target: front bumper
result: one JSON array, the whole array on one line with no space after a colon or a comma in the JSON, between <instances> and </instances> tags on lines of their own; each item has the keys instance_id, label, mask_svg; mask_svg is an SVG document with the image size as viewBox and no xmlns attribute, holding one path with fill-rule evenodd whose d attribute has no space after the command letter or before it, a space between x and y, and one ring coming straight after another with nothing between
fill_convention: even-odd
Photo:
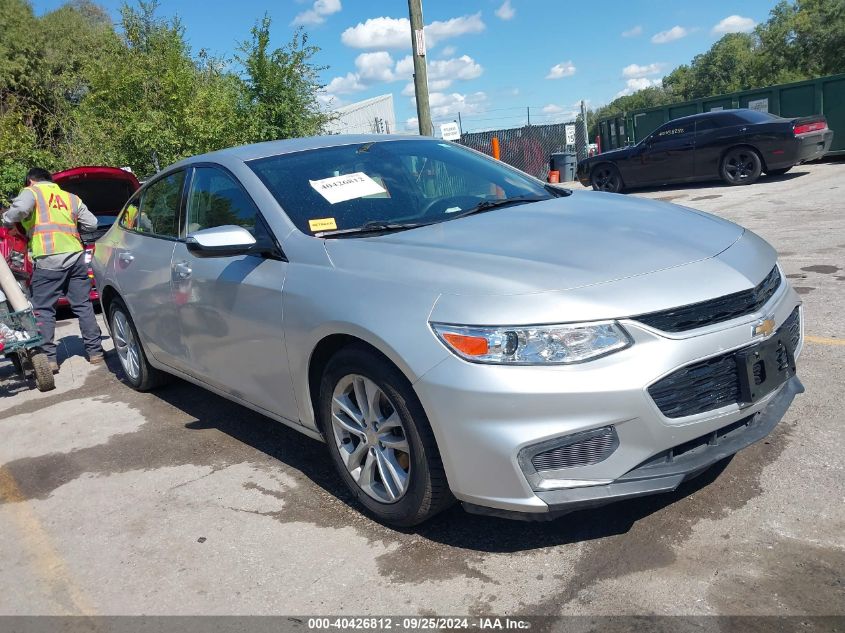
<instances>
[{"instance_id":1,"label":"front bumper","mask_svg":"<svg viewBox=\"0 0 845 633\"><path fill-rule=\"evenodd\" d=\"M551 367L509 367L472 364L451 356L417 380L414 386L431 421L453 494L471 511L528 518L552 518L560 514L621 499L674 490L682 482L766 435L779 422L795 395L803 390L796 377L748 407L735 403L698 414L666 418L648 393L648 387L683 366L753 344L752 325L762 317L772 317L780 329L801 301L786 282L758 313L683 334L667 334L633 321L621 321L634 340L633 347L582 365ZM612 452L598 461L541 473L531 472L521 455L539 445L610 427L618 439ZM667 451L686 447L666 461ZM803 336L794 353L800 355Z\"/></svg>"},{"instance_id":2,"label":"front bumper","mask_svg":"<svg viewBox=\"0 0 845 633\"><path fill-rule=\"evenodd\" d=\"M797 377L793 377L782 386L764 409L722 429L709 433L684 447L684 452L678 455L669 449L607 485L538 492L537 496L549 507L546 511L535 513L518 512L495 509L468 503L463 505L469 512L525 520L550 520L574 511L598 507L615 502L660 493L674 491L681 483L698 475L716 463L734 454L767 436L782 418L797 394L803 393L803 386Z\"/></svg>"}]
</instances>

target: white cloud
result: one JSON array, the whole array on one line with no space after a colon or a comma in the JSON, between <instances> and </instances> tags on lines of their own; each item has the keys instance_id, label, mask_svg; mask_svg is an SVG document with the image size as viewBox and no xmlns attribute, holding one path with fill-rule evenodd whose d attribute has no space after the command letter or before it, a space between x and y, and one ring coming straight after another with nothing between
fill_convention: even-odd
<instances>
[{"instance_id":1,"label":"white cloud","mask_svg":"<svg viewBox=\"0 0 845 633\"><path fill-rule=\"evenodd\" d=\"M325 88L325 92L331 94L348 94L364 90L367 87L360 81L359 74L350 72L345 75L333 78Z\"/></svg>"},{"instance_id":2,"label":"white cloud","mask_svg":"<svg viewBox=\"0 0 845 633\"><path fill-rule=\"evenodd\" d=\"M414 73L414 67L412 55L407 55L401 59L396 63L395 74L399 77L411 77Z\"/></svg>"},{"instance_id":3,"label":"white cloud","mask_svg":"<svg viewBox=\"0 0 845 633\"><path fill-rule=\"evenodd\" d=\"M456 58L441 60L435 60L428 63L428 75L430 79L470 80L479 77L483 72L483 67L468 55L464 55Z\"/></svg>"},{"instance_id":4,"label":"white cloud","mask_svg":"<svg viewBox=\"0 0 845 633\"><path fill-rule=\"evenodd\" d=\"M439 41L460 36L466 34L474 34L479 33L485 30L486 26L481 18L481 12L475 14L458 17L445 21L436 21L425 27L425 32L428 46L434 47Z\"/></svg>"},{"instance_id":5,"label":"white cloud","mask_svg":"<svg viewBox=\"0 0 845 633\"><path fill-rule=\"evenodd\" d=\"M621 33L622 37L630 38L631 37L637 37L643 34L643 29L641 25L637 25Z\"/></svg>"},{"instance_id":6,"label":"white cloud","mask_svg":"<svg viewBox=\"0 0 845 633\"><path fill-rule=\"evenodd\" d=\"M630 78L634 78L643 77L660 74L663 70L665 64L655 63L644 65L639 65L634 63L627 66L622 70L623 77Z\"/></svg>"},{"instance_id":7,"label":"white cloud","mask_svg":"<svg viewBox=\"0 0 845 633\"><path fill-rule=\"evenodd\" d=\"M429 97L432 119L448 119L450 120L456 116L458 112L465 114L473 114L483 110L487 100L487 96L485 92L481 91L469 94L436 92L431 92ZM414 99L411 99L412 103L416 103Z\"/></svg>"},{"instance_id":8,"label":"white cloud","mask_svg":"<svg viewBox=\"0 0 845 633\"><path fill-rule=\"evenodd\" d=\"M440 91L447 89L454 80L465 81L477 78L483 73L483 67L467 54L457 58L432 60L427 66L427 73L429 81L429 90ZM413 60L411 56L407 56L397 61L394 75L396 79L410 78L413 74ZM408 84L401 94L408 96L413 94L413 84Z\"/></svg>"},{"instance_id":9,"label":"white cloud","mask_svg":"<svg viewBox=\"0 0 845 633\"><path fill-rule=\"evenodd\" d=\"M557 104L549 103L541 109L542 114L540 118L541 123L567 122L573 120L578 116L579 112L578 108L579 104L567 107L561 106Z\"/></svg>"},{"instance_id":10,"label":"white cloud","mask_svg":"<svg viewBox=\"0 0 845 633\"><path fill-rule=\"evenodd\" d=\"M311 9L307 10L296 15L291 24L295 26L302 25L312 25L324 23L327 16L331 15L340 11L342 7L341 0L315 0Z\"/></svg>"},{"instance_id":11,"label":"white cloud","mask_svg":"<svg viewBox=\"0 0 845 633\"><path fill-rule=\"evenodd\" d=\"M445 58L454 56L457 50L455 46L445 46L440 52L440 55Z\"/></svg>"},{"instance_id":12,"label":"white cloud","mask_svg":"<svg viewBox=\"0 0 845 633\"><path fill-rule=\"evenodd\" d=\"M628 79L626 82L626 88L618 92L615 96L615 98L626 96L643 89L654 86L658 86L662 84L662 79L650 79L642 77Z\"/></svg>"},{"instance_id":13,"label":"white cloud","mask_svg":"<svg viewBox=\"0 0 845 633\"><path fill-rule=\"evenodd\" d=\"M677 25L668 30L659 32L651 38L651 42L657 44L662 44L674 41L685 37L689 34L689 30L681 26Z\"/></svg>"},{"instance_id":14,"label":"white cloud","mask_svg":"<svg viewBox=\"0 0 845 633\"><path fill-rule=\"evenodd\" d=\"M742 32L750 32L756 25L755 21L750 18L737 15L732 15L723 19L711 29L713 34L722 34Z\"/></svg>"},{"instance_id":15,"label":"white cloud","mask_svg":"<svg viewBox=\"0 0 845 633\"><path fill-rule=\"evenodd\" d=\"M576 68L571 61L567 61L554 65L546 76L546 79L558 79L571 76L575 74Z\"/></svg>"},{"instance_id":16,"label":"white cloud","mask_svg":"<svg viewBox=\"0 0 845 633\"><path fill-rule=\"evenodd\" d=\"M403 88L401 92L401 96L413 97L415 94L415 84L412 82L408 82Z\"/></svg>"},{"instance_id":17,"label":"white cloud","mask_svg":"<svg viewBox=\"0 0 845 633\"><path fill-rule=\"evenodd\" d=\"M406 18L376 17L342 31L341 38L342 43L353 48L405 49L410 48L411 36L410 21ZM425 27L426 41L427 47L433 47L440 41L468 34L482 32L486 27L479 12L443 21L435 21Z\"/></svg>"},{"instance_id":18,"label":"white cloud","mask_svg":"<svg viewBox=\"0 0 845 633\"><path fill-rule=\"evenodd\" d=\"M417 117L411 117L405 120L405 128L407 131L418 130L419 125Z\"/></svg>"},{"instance_id":19,"label":"white cloud","mask_svg":"<svg viewBox=\"0 0 845 633\"><path fill-rule=\"evenodd\" d=\"M495 15L501 19L506 21L510 20L514 17L516 13L515 9L511 5L511 0L505 0L501 6L495 11Z\"/></svg>"},{"instance_id":20,"label":"white cloud","mask_svg":"<svg viewBox=\"0 0 845 633\"><path fill-rule=\"evenodd\" d=\"M366 81L379 82L387 82L395 80L393 71L394 61L390 54L386 51L377 51L379 52L363 53L357 56L355 60L355 65L357 69L359 78Z\"/></svg>"}]
</instances>

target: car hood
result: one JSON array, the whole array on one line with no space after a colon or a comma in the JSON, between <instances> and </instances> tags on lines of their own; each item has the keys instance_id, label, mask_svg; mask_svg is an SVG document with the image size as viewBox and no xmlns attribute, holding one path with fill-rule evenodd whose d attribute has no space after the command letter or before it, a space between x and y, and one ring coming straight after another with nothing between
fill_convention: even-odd
<instances>
[{"instance_id":1,"label":"car hood","mask_svg":"<svg viewBox=\"0 0 845 633\"><path fill-rule=\"evenodd\" d=\"M745 229L707 214L671 204L619 195L594 192L574 192L571 196L495 210L418 229L374 237L329 239L325 241L327 254L335 267L360 275L376 276L432 288L443 294L488 295L518 294L571 289L652 273L713 257L737 242Z\"/></svg>"},{"instance_id":2,"label":"car hood","mask_svg":"<svg viewBox=\"0 0 845 633\"><path fill-rule=\"evenodd\" d=\"M582 161L585 164L593 164L609 160L617 160L628 157L634 150L636 146L632 145L616 149L608 150L592 156Z\"/></svg>"}]
</instances>

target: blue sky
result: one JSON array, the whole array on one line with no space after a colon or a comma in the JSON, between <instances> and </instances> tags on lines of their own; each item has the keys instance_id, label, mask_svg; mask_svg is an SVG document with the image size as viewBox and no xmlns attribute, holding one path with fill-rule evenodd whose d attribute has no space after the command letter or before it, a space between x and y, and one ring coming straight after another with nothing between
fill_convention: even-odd
<instances>
[{"instance_id":1,"label":"blue sky","mask_svg":"<svg viewBox=\"0 0 845 633\"><path fill-rule=\"evenodd\" d=\"M766 18L775 1L751 0L742 4L669 0L605 0L600 4L593 2L549 3L536 0L423 0L432 111L435 124L453 120L461 112L464 131L525 125L529 107L532 124L571 120L581 98L594 107L608 102L616 96L657 81L671 69L704 51L725 32L747 30ZM249 37L249 29L266 11L273 20L272 33L275 47L289 40L297 24L304 24L313 42L322 49L315 62L330 67L321 76L328 89L322 100L329 104L341 105L389 92L393 92L398 128L415 129L415 108L410 89L410 35L407 20L407 3L403 0L290 0L272 3L250 0L227 1L161 0L160 14L181 16L194 51L204 48L219 56L230 57L240 41ZM43 13L63 4L60 0L32 0L36 13ZM121 0L99 0L117 18Z\"/></svg>"}]
</instances>

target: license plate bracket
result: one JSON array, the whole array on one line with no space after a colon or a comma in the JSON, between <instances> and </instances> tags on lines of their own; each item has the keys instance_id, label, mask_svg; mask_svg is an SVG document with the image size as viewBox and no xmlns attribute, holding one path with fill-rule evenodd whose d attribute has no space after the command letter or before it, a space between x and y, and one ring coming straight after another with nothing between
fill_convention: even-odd
<instances>
[{"instance_id":1,"label":"license plate bracket","mask_svg":"<svg viewBox=\"0 0 845 633\"><path fill-rule=\"evenodd\" d=\"M794 351L788 338L776 335L772 338L738 352L736 358L740 387L740 396L742 404L751 404L761 399L788 380L791 376L795 375L795 366Z\"/></svg>"}]
</instances>

